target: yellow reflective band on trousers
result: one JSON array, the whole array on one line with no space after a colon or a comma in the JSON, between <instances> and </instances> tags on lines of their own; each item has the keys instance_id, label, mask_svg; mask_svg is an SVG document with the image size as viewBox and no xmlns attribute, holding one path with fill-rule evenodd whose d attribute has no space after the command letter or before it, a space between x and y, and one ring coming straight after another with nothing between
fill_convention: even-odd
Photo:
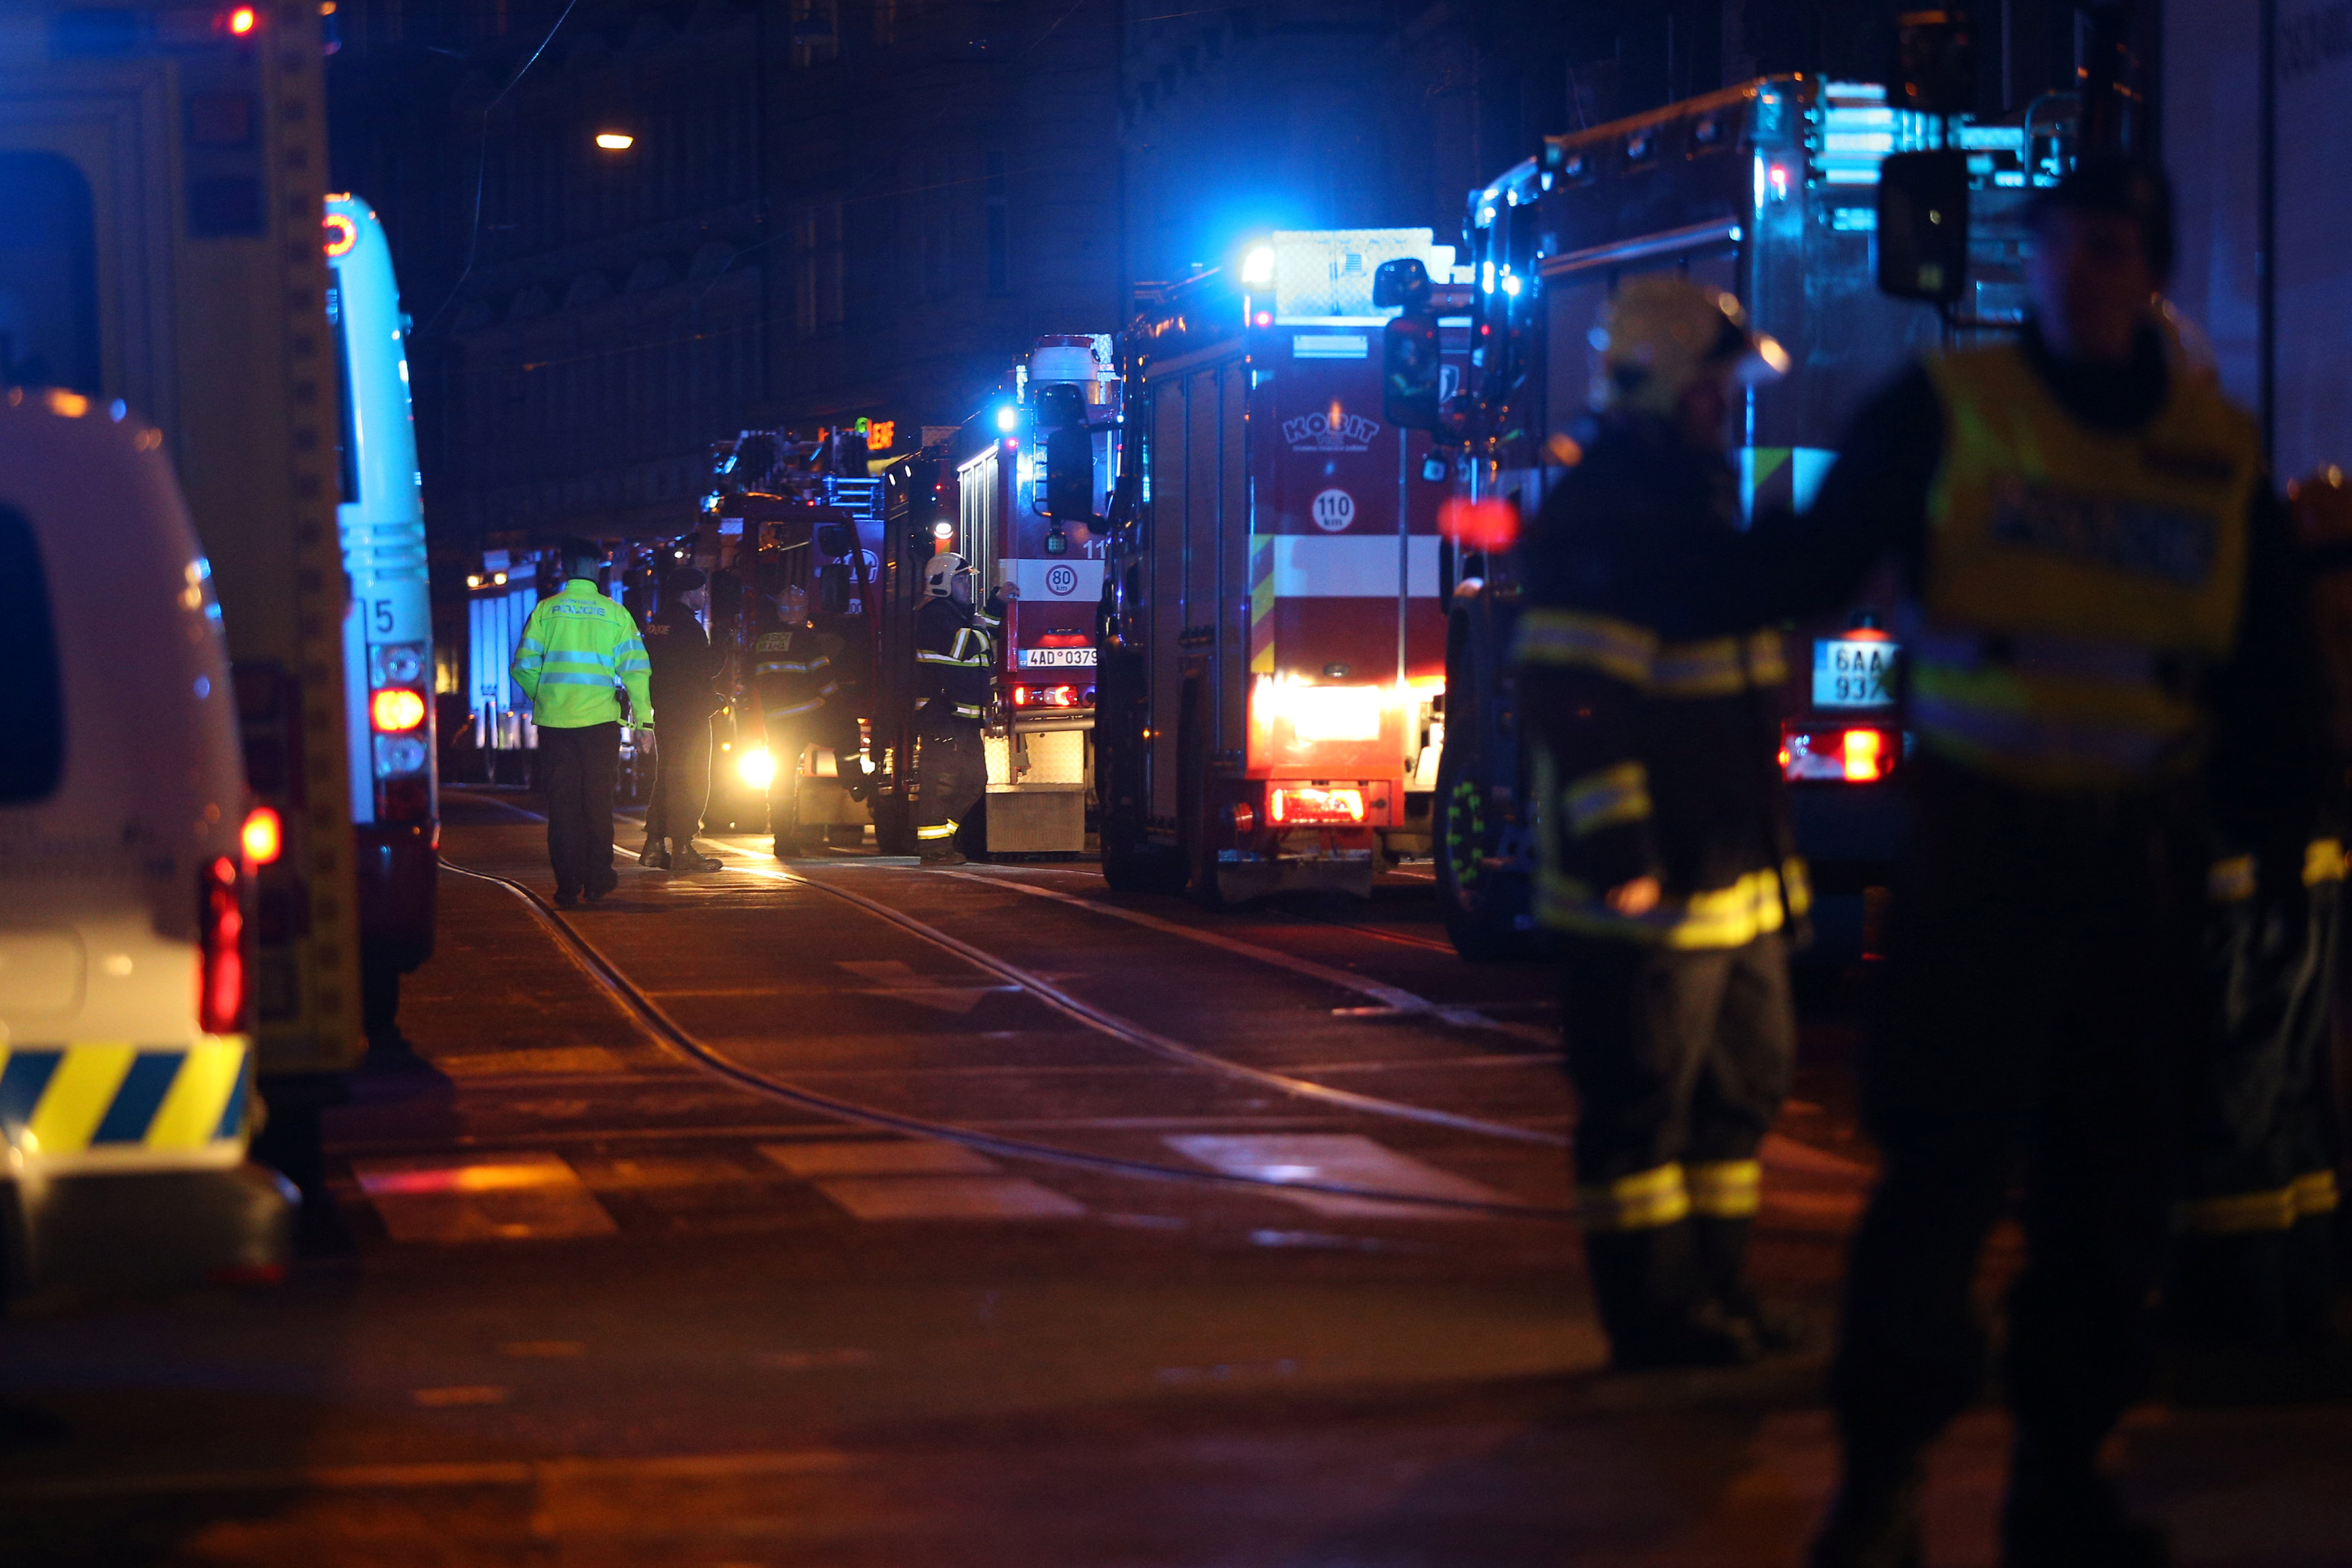
<instances>
[{"instance_id":1,"label":"yellow reflective band on trousers","mask_svg":"<svg viewBox=\"0 0 2352 1568\"><path fill-rule=\"evenodd\" d=\"M1561 794L1571 835L1581 837L1618 825L1647 819L1653 810L1644 765L1636 760L1619 764L1570 782Z\"/></svg>"},{"instance_id":2,"label":"yellow reflective band on trousers","mask_svg":"<svg viewBox=\"0 0 2352 1568\"><path fill-rule=\"evenodd\" d=\"M241 1036L207 1036L192 1044L168 1047L108 1042L0 1046L0 1135L24 1155L48 1157L198 1151L243 1143L247 1131L248 1042Z\"/></svg>"},{"instance_id":3,"label":"yellow reflective band on trousers","mask_svg":"<svg viewBox=\"0 0 2352 1568\"><path fill-rule=\"evenodd\" d=\"M2334 1170L2311 1171L2282 1187L2193 1200L2181 1204L2179 1213L2181 1228L2192 1235L2212 1237L2288 1230L2302 1219L2334 1213L2340 1199Z\"/></svg>"},{"instance_id":4,"label":"yellow reflective band on trousers","mask_svg":"<svg viewBox=\"0 0 2352 1568\"><path fill-rule=\"evenodd\" d=\"M939 825L919 827L915 831L918 840L940 840L952 837L960 825L951 821Z\"/></svg>"},{"instance_id":5,"label":"yellow reflective band on trousers","mask_svg":"<svg viewBox=\"0 0 2352 1568\"><path fill-rule=\"evenodd\" d=\"M2201 379L2175 376L2165 405L2146 427L2112 435L2089 429L2063 411L2015 346L1949 354L1928 366L1945 413L1945 452L1929 496L1929 541L1921 626L1908 639L1911 726L1926 747L1991 774L2035 788L2114 787L2193 765L2201 713L2185 695L2197 665L2224 659L2236 640L2247 559L2246 513L2261 474L2254 426Z\"/></svg>"},{"instance_id":6,"label":"yellow reflective band on trousers","mask_svg":"<svg viewBox=\"0 0 2352 1568\"><path fill-rule=\"evenodd\" d=\"M2324 883L2345 881L2347 876L2347 862L2345 848L2339 840L2329 838L2314 841L2307 845L2302 876L2305 886L2315 886Z\"/></svg>"},{"instance_id":7,"label":"yellow reflective band on trousers","mask_svg":"<svg viewBox=\"0 0 2352 1568\"><path fill-rule=\"evenodd\" d=\"M1579 1186L1577 1197L1578 1216L1587 1229L1598 1231L1626 1231L1658 1228L1677 1223L1687 1218L1692 1207L1680 1164L1669 1164L1602 1184Z\"/></svg>"},{"instance_id":8,"label":"yellow reflective band on trousers","mask_svg":"<svg viewBox=\"0 0 2352 1568\"><path fill-rule=\"evenodd\" d=\"M1780 873L1766 868L1745 875L1730 886L1664 900L1658 906L1641 915L1623 915L1607 907L1601 889L1551 870L1549 856L1538 883L1538 914L1545 925L1571 933L1681 949L1736 948L1783 928L1790 918L1806 914L1810 898L1801 862L1791 860Z\"/></svg>"},{"instance_id":9,"label":"yellow reflective band on trousers","mask_svg":"<svg viewBox=\"0 0 2352 1568\"><path fill-rule=\"evenodd\" d=\"M1761 1164L1752 1159L1691 1164L1686 1170L1686 1186L1691 1213L1703 1218L1730 1219L1753 1218L1760 1207Z\"/></svg>"}]
</instances>

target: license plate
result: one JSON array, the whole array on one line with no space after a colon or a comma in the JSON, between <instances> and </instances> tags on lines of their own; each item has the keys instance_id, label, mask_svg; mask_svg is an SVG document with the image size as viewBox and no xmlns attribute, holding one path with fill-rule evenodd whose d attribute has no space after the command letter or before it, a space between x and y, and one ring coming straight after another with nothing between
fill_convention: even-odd
<instances>
[{"instance_id":1,"label":"license plate","mask_svg":"<svg viewBox=\"0 0 2352 1568\"><path fill-rule=\"evenodd\" d=\"M1038 647L1018 649L1019 666L1024 668L1051 668L1092 667L1097 664L1097 650L1092 647Z\"/></svg>"},{"instance_id":2,"label":"license plate","mask_svg":"<svg viewBox=\"0 0 2352 1568\"><path fill-rule=\"evenodd\" d=\"M1895 704L1895 676L1901 646L1884 639L1820 639L1815 641L1811 700L1817 709L1864 709L1891 707Z\"/></svg>"}]
</instances>

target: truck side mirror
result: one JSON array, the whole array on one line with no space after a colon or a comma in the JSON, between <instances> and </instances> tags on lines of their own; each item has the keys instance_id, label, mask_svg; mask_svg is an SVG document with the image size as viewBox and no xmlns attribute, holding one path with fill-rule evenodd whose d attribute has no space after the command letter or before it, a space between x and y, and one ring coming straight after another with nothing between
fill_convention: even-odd
<instances>
[{"instance_id":1,"label":"truck side mirror","mask_svg":"<svg viewBox=\"0 0 2352 1568\"><path fill-rule=\"evenodd\" d=\"M1043 503L1038 509L1058 524L1093 520L1094 484L1093 434L1082 425L1068 425L1050 431L1045 436L1046 474Z\"/></svg>"},{"instance_id":2,"label":"truck side mirror","mask_svg":"<svg viewBox=\"0 0 2352 1568\"><path fill-rule=\"evenodd\" d=\"M1433 431L1439 429L1443 422L1440 405L1441 375L1440 330L1434 316L1408 314L1388 320L1383 334L1383 377L1384 413L1391 423L1402 428Z\"/></svg>"},{"instance_id":3,"label":"truck side mirror","mask_svg":"<svg viewBox=\"0 0 2352 1568\"><path fill-rule=\"evenodd\" d=\"M1967 154L1955 149L1893 154L1882 162L1876 208L1877 286L1887 296L1948 306L1959 300L1965 287L1969 247L1969 192Z\"/></svg>"},{"instance_id":4,"label":"truck side mirror","mask_svg":"<svg viewBox=\"0 0 2352 1568\"><path fill-rule=\"evenodd\" d=\"M1425 308L1433 285L1424 264L1420 258L1408 256L1383 262L1375 272L1373 285L1373 303L1376 308L1402 308L1410 313Z\"/></svg>"},{"instance_id":5,"label":"truck side mirror","mask_svg":"<svg viewBox=\"0 0 2352 1568\"><path fill-rule=\"evenodd\" d=\"M818 524L814 531L815 544L820 554L836 559L851 555L857 548L854 526L845 522L828 521Z\"/></svg>"}]
</instances>

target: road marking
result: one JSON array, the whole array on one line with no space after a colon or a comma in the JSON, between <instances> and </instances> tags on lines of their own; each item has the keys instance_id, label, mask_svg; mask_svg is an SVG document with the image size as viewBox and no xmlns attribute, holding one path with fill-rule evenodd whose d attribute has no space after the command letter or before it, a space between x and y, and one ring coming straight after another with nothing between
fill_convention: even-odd
<instances>
[{"instance_id":1,"label":"road marking","mask_svg":"<svg viewBox=\"0 0 2352 1568\"><path fill-rule=\"evenodd\" d=\"M1028 1179L1006 1175L1001 1166L982 1153L956 1145L927 1141L866 1139L761 1146L761 1155L805 1180L843 1210L862 1220L1075 1218L1086 1215L1086 1206Z\"/></svg>"},{"instance_id":2,"label":"road marking","mask_svg":"<svg viewBox=\"0 0 2352 1568\"><path fill-rule=\"evenodd\" d=\"M1437 1003L1409 991L1276 949L1137 911L1003 877L952 871L949 875L1075 906L1241 956L1355 992L1397 1013L1430 1016L1457 1027L1492 1030L1548 1044L1555 1040L1551 1032L1530 1025L1515 1025L1492 1019L1469 1008Z\"/></svg>"},{"instance_id":3,"label":"road marking","mask_svg":"<svg viewBox=\"0 0 2352 1568\"><path fill-rule=\"evenodd\" d=\"M1304 1182L1339 1185L1471 1203L1504 1204L1511 1200L1490 1187L1398 1152L1360 1134L1286 1134L1203 1135L1169 1136L1162 1141L1181 1155L1213 1169L1276 1184ZM1273 1194L1323 1216L1426 1219L1439 1215L1429 1209L1312 1192L1283 1193L1277 1187ZM1456 1210L1445 1217L1468 1217L1472 1211Z\"/></svg>"},{"instance_id":4,"label":"road marking","mask_svg":"<svg viewBox=\"0 0 2352 1568\"><path fill-rule=\"evenodd\" d=\"M1330 920L1286 910L1277 916L1299 925L1343 931L1452 956L1459 956L1451 942L1342 920ZM990 866L983 869L1000 877L1013 874L1051 874L1078 877L1097 884L1103 882L1099 871L1075 866L1020 865L1016 866Z\"/></svg>"},{"instance_id":5,"label":"road marking","mask_svg":"<svg viewBox=\"0 0 2352 1568\"><path fill-rule=\"evenodd\" d=\"M761 1145L761 1155L802 1179L844 1176L981 1175L1003 1174L1003 1166L981 1152L952 1144L910 1140L863 1139Z\"/></svg>"},{"instance_id":6,"label":"road marking","mask_svg":"<svg viewBox=\"0 0 2352 1568\"><path fill-rule=\"evenodd\" d=\"M987 995L1021 992L1022 987L1010 984L988 986L956 985L938 976L919 974L901 960L837 960L838 967L877 984L874 988L861 988L856 994L883 997L958 1015L967 1015Z\"/></svg>"},{"instance_id":7,"label":"road marking","mask_svg":"<svg viewBox=\"0 0 2352 1568\"><path fill-rule=\"evenodd\" d=\"M866 1221L1071 1219L1085 1217L1087 1206L1027 1178L1007 1176L884 1176L828 1178L812 1183L815 1189L856 1218Z\"/></svg>"},{"instance_id":8,"label":"road marking","mask_svg":"<svg viewBox=\"0 0 2352 1568\"><path fill-rule=\"evenodd\" d=\"M611 1235L618 1228L569 1165L553 1153L533 1152L457 1161L442 1158L353 1161L353 1173L395 1241L436 1243Z\"/></svg>"},{"instance_id":9,"label":"road marking","mask_svg":"<svg viewBox=\"0 0 2352 1568\"><path fill-rule=\"evenodd\" d=\"M413 1402L425 1408L441 1408L502 1405L509 1400L511 1389L497 1385L462 1385L415 1389L410 1393Z\"/></svg>"},{"instance_id":10,"label":"road marking","mask_svg":"<svg viewBox=\"0 0 2352 1568\"><path fill-rule=\"evenodd\" d=\"M304 1490L394 1490L652 1479L712 1479L743 1477L839 1474L861 1462L849 1455L831 1450L783 1451L726 1454L308 1466L62 1478L0 1484L0 1500L13 1502Z\"/></svg>"},{"instance_id":11,"label":"road marking","mask_svg":"<svg viewBox=\"0 0 2352 1568\"><path fill-rule=\"evenodd\" d=\"M875 898L832 884L828 880L747 865L748 873L813 889L856 905L1027 990L1054 1009L1139 1048L1220 1073L1257 1082L1292 1095L1340 1105L1373 1115L1444 1126L1513 1141L1563 1147L1566 1140L1559 1134L1523 1126L1449 1113L1329 1086L1246 1065L1195 1049L1073 997L1037 976ZM1019 890L1057 899L1066 896L1024 886ZM1508 1030L1489 1019L1479 1019L1482 1026ZM1420 1002L1409 993L1393 992L1396 997ZM1370 985L1348 975L1346 984ZM1106 907L1071 899L1087 907Z\"/></svg>"}]
</instances>

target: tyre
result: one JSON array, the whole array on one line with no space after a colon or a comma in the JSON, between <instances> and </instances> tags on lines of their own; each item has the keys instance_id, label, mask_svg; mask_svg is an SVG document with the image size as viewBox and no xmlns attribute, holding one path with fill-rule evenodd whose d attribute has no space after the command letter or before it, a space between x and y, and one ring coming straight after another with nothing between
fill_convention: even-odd
<instances>
[{"instance_id":1,"label":"tyre","mask_svg":"<svg viewBox=\"0 0 2352 1568\"><path fill-rule=\"evenodd\" d=\"M1450 629L1446 694L1446 728L1433 807L1433 847L1438 894L1447 935L1463 959L1487 963L1521 956L1529 946L1515 922L1521 898L1502 885L1496 873L1502 857L1502 825L1492 808L1491 744L1482 682L1465 615L1456 615Z\"/></svg>"},{"instance_id":2,"label":"tyre","mask_svg":"<svg viewBox=\"0 0 2352 1568\"><path fill-rule=\"evenodd\" d=\"M911 804L904 795L894 792L876 795L871 803L876 831L877 853L888 856L908 856L918 853L918 844L911 819Z\"/></svg>"}]
</instances>

